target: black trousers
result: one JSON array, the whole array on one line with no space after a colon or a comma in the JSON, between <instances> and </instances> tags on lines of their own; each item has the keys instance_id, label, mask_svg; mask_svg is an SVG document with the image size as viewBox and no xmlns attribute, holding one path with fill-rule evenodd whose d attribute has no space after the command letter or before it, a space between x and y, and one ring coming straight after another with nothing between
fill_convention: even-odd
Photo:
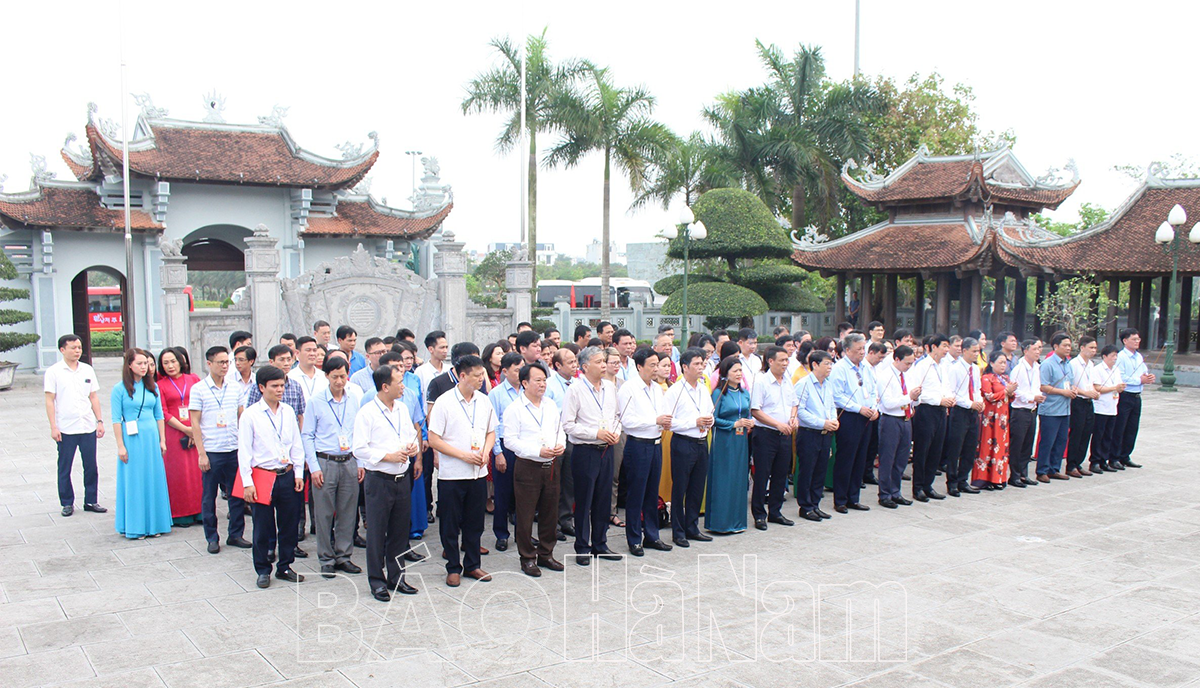
<instances>
[{"instance_id":1,"label":"black trousers","mask_svg":"<svg viewBox=\"0 0 1200 688\"><path fill-rule=\"evenodd\" d=\"M1036 410L1010 407L1010 480L1027 477L1027 468L1032 456L1035 438Z\"/></svg>"},{"instance_id":2,"label":"black trousers","mask_svg":"<svg viewBox=\"0 0 1200 688\"><path fill-rule=\"evenodd\" d=\"M661 475L662 451L661 443L627 435L622 466L628 486L626 496L626 538L630 547L641 544L645 540L659 540L658 515L658 489Z\"/></svg>"},{"instance_id":3,"label":"black trousers","mask_svg":"<svg viewBox=\"0 0 1200 688\"><path fill-rule=\"evenodd\" d=\"M1117 415L1095 414L1094 418L1095 422L1091 439L1090 462L1092 466L1107 464L1112 461L1116 460L1117 452L1114 434L1116 426Z\"/></svg>"},{"instance_id":4,"label":"black trousers","mask_svg":"<svg viewBox=\"0 0 1200 688\"><path fill-rule=\"evenodd\" d=\"M506 470L502 472L497 470L495 466L495 453L491 458L491 466L493 482L494 503L492 532L498 540L509 538L509 514L515 515L514 500L513 467L518 458L509 450L502 447L502 453L506 462Z\"/></svg>"},{"instance_id":5,"label":"black trousers","mask_svg":"<svg viewBox=\"0 0 1200 688\"><path fill-rule=\"evenodd\" d=\"M836 432L837 442L837 452L835 458L833 479L834 505L854 504L859 502L863 473L870 441L868 430L874 428L873 424L860 414L847 411L841 414L839 427Z\"/></svg>"},{"instance_id":6,"label":"black trousers","mask_svg":"<svg viewBox=\"0 0 1200 688\"><path fill-rule=\"evenodd\" d=\"M573 528L574 510L574 479L572 466L573 446L569 441L565 446L565 451L559 459L559 468L558 472L560 483L559 487L558 516L559 529L570 524Z\"/></svg>"},{"instance_id":7,"label":"black trousers","mask_svg":"<svg viewBox=\"0 0 1200 688\"><path fill-rule=\"evenodd\" d=\"M231 492L238 468L237 450L225 452L207 452L211 468L202 474L202 496L201 513L206 542L219 542L219 533L217 528L216 499L218 485L227 492ZM245 524L245 516L246 506L243 500L230 495L228 502L228 538L243 538Z\"/></svg>"},{"instance_id":8,"label":"black trousers","mask_svg":"<svg viewBox=\"0 0 1200 688\"><path fill-rule=\"evenodd\" d=\"M932 490L937 470L941 463L943 448L947 426L947 416L945 407L921 404L916 407L912 421L913 446L912 459L912 486L914 493L918 490Z\"/></svg>"},{"instance_id":9,"label":"black trousers","mask_svg":"<svg viewBox=\"0 0 1200 688\"><path fill-rule=\"evenodd\" d=\"M438 513L440 540L447 557L446 570L448 574L475 570L481 567L480 544L485 520L487 493L486 476L477 479L459 480L438 479Z\"/></svg>"},{"instance_id":10,"label":"black trousers","mask_svg":"<svg viewBox=\"0 0 1200 688\"><path fill-rule=\"evenodd\" d=\"M755 427L751 435L751 442L754 446L754 470L751 509L753 519L758 520L782 515L781 509L786 496L787 479L791 471L792 455L792 436L766 427ZM672 462L674 465L674 453L672 453Z\"/></svg>"},{"instance_id":11,"label":"black trousers","mask_svg":"<svg viewBox=\"0 0 1200 688\"><path fill-rule=\"evenodd\" d=\"M613 447L584 444L578 444L573 447L572 460L574 499L574 525L576 536L574 547L577 554L591 554L607 547L607 530L611 515L613 480Z\"/></svg>"},{"instance_id":12,"label":"black trousers","mask_svg":"<svg viewBox=\"0 0 1200 688\"><path fill-rule=\"evenodd\" d=\"M879 457L879 429L881 417L869 422L868 429L868 443L867 454L863 474L863 483L867 482L869 478L874 477L874 467L876 459Z\"/></svg>"},{"instance_id":13,"label":"black trousers","mask_svg":"<svg viewBox=\"0 0 1200 688\"><path fill-rule=\"evenodd\" d=\"M1139 427L1142 401L1140 393L1121 392L1118 397L1118 410L1114 439L1116 446L1116 455L1112 458L1127 464L1135 447Z\"/></svg>"},{"instance_id":14,"label":"black trousers","mask_svg":"<svg viewBox=\"0 0 1200 688\"><path fill-rule=\"evenodd\" d=\"M57 443L58 455L58 489L61 506L73 505L75 497L71 477L75 453L78 448L83 466L85 495L84 504L95 504L97 500L98 475L96 457L96 433L92 432L77 434L61 434L61 441ZM117 428L113 432L121 430Z\"/></svg>"},{"instance_id":15,"label":"black trousers","mask_svg":"<svg viewBox=\"0 0 1200 688\"><path fill-rule=\"evenodd\" d=\"M395 586L404 574L403 555L408 551L411 515L411 464L407 471L399 476L372 470L367 470L362 484L366 497L367 551L366 555L368 582L371 590Z\"/></svg>"},{"instance_id":16,"label":"black trousers","mask_svg":"<svg viewBox=\"0 0 1200 688\"><path fill-rule=\"evenodd\" d=\"M829 458L833 434L807 428L801 427L796 438L797 454L800 462L798 482L794 485L794 491L802 512L819 507L824 488L824 481Z\"/></svg>"},{"instance_id":17,"label":"black trousers","mask_svg":"<svg viewBox=\"0 0 1200 688\"><path fill-rule=\"evenodd\" d=\"M1066 467L1067 471L1081 468L1086 457L1094 429L1095 421L1094 405L1091 399L1079 397L1071 400L1070 406L1071 410L1069 424Z\"/></svg>"},{"instance_id":18,"label":"black trousers","mask_svg":"<svg viewBox=\"0 0 1200 688\"><path fill-rule=\"evenodd\" d=\"M975 459L978 453L979 435L979 417L977 412L972 409L955 406L950 409L943 455L943 469L946 475L947 488L969 482Z\"/></svg>"},{"instance_id":19,"label":"black trousers","mask_svg":"<svg viewBox=\"0 0 1200 688\"><path fill-rule=\"evenodd\" d=\"M521 561L543 560L551 558L557 539L557 527L556 510L559 498L559 458L546 463L517 457L509 469L513 477L515 516L515 541ZM532 533L536 512L538 523L538 545L533 546Z\"/></svg>"},{"instance_id":20,"label":"black trousers","mask_svg":"<svg viewBox=\"0 0 1200 688\"><path fill-rule=\"evenodd\" d=\"M893 498L902 496L901 489L903 473L908 464L912 443L912 422L902 417L882 415L879 420L879 459L878 494L879 498L889 497Z\"/></svg>"},{"instance_id":21,"label":"black trousers","mask_svg":"<svg viewBox=\"0 0 1200 688\"><path fill-rule=\"evenodd\" d=\"M671 462L672 484L671 517L673 538L680 539L699 532L699 517L705 490L709 461L707 441L675 433L671 440Z\"/></svg>"},{"instance_id":22,"label":"black trousers","mask_svg":"<svg viewBox=\"0 0 1200 688\"><path fill-rule=\"evenodd\" d=\"M268 560L268 550L277 542L277 553L276 572L288 570L293 562L297 541L297 528L300 511L303 507L302 494L295 490L295 472L292 470L276 476L269 505L254 503L252 507L252 549L254 566L258 575L268 575L271 571L271 565Z\"/></svg>"}]
</instances>

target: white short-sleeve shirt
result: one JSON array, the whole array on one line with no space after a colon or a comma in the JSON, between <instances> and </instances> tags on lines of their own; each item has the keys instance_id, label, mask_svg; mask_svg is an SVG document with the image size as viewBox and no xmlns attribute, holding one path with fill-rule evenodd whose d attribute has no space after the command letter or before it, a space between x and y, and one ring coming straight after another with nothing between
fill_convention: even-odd
<instances>
[{"instance_id":1,"label":"white short-sleeve shirt","mask_svg":"<svg viewBox=\"0 0 1200 688\"><path fill-rule=\"evenodd\" d=\"M465 401L457 385L451 392L439 396L430 412L428 429L430 433L435 433L448 443L457 448L466 450L471 448L474 433L482 449L488 433L494 433L498 422L494 409L487 396L478 391L473 394L470 402ZM469 480L486 477L488 472L488 465L477 466L439 452L439 480Z\"/></svg>"},{"instance_id":2,"label":"white short-sleeve shirt","mask_svg":"<svg viewBox=\"0 0 1200 688\"><path fill-rule=\"evenodd\" d=\"M44 379L44 392L55 394L55 421L60 434L85 434L95 432L97 426L89 395L100 390L94 369L80 360L73 372L62 359L47 369Z\"/></svg>"}]
</instances>

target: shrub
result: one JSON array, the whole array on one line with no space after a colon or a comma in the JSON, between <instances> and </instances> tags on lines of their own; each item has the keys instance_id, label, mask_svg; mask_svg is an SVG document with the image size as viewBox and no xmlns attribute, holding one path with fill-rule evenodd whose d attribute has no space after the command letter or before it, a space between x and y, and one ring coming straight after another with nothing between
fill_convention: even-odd
<instances>
[{"instance_id":1,"label":"shrub","mask_svg":"<svg viewBox=\"0 0 1200 688\"><path fill-rule=\"evenodd\" d=\"M122 351L124 346L123 333L119 332L98 332L91 335L91 343L93 351Z\"/></svg>"},{"instance_id":2,"label":"shrub","mask_svg":"<svg viewBox=\"0 0 1200 688\"><path fill-rule=\"evenodd\" d=\"M679 290L683 285L683 274L676 274L658 280L653 286L653 290L657 293L663 295L668 296ZM693 273L688 276L689 284L693 284L705 282L716 282L721 280L713 276L704 274L697 274Z\"/></svg>"},{"instance_id":3,"label":"shrub","mask_svg":"<svg viewBox=\"0 0 1200 688\"><path fill-rule=\"evenodd\" d=\"M733 188L719 188L704 193L692 207L696 218L704 223L708 234L704 240L693 240L689 248L690 258L788 258L793 250L788 236L766 205L753 193ZM678 238L670 242L667 255L680 260L683 256L683 238Z\"/></svg>"},{"instance_id":4,"label":"shrub","mask_svg":"<svg viewBox=\"0 0 1200 688\"><path fill-rule=\"evenodd\" d=\"M39 340L39 336L31 333L0 332L0 354L31 344ZM33 317L29 312L12 309L0 309L0 326L9 326L31 321ZM15 280L18 276L16 269L7 256L0 249L0 280ZM13 288L0 288L0 303L28 299L30 295L28 290Z\"/></svg>"},{"instance_id":5,"label":"shrub","mask_svg":"<svg viewBox=\"0 0 1200 688\"><path fill-rule=\"evenodd\" d=\"M706 282L697 284L689 284L687 291L689 314L738 319L762 314L768 310L768 303L755 292L737 285L720 282ZM678 290L664 301L661 311L664 315L682 315L683 290Z\"/></svg>"}]
</instances>

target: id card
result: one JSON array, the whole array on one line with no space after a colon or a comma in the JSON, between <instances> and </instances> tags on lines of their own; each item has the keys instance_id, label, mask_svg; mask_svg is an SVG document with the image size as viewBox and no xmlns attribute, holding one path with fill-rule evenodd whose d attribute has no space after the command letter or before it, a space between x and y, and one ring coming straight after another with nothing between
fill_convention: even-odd
<instances>
[{"instance_id":1,"label":"id card","mask_svg":"<svg viewBox=\"0 0 1200 688\"><path fill-rule=\"evenodd\" d=\"M136 436L138 433L138 420L130 420L125 422L125 431L127 436Z\"/></svg>"},{"instance_id":2,"label":"id card","mask_svg":"<svg viewBox=\"0 0 1200 688\"><path fill-rule=\"evenodd\" d=\"M345 435L339 435L338 439L340 450L344 451L348 451L350 448L350 444L349 437Z\"/></svg>"},{"instance_id":3,"label":"id card","mask_svg":"<svg viewBox=\"0 0 1200 688\"><path fill-rule=\"evenodd\" d=\"M223 428L227 427L227 420L225 411L221 411L216 414L216 428Z\"/></svg>"},{"instance_id":4,"label":"id card","mask_svg":"<svg viewBox=\"0 0 1200 688\"><path fill-rule=\"evenodd\" d=\"M471 437L471 442L472 450L475 451L482 449L484 440L484 434L482 430L476 428L472 428Z\"/></svg>"},{"instance_id":5,"label":"id card","mask_svg":"<svg viewBox=\"0 0 1200 688\"><path fill-rule=\"evenodd\" d=\"M740 426L738 427L737 427L735 431L736 435L744 435L745 433L745 428Z\"/></svg>"},{"instance_id":6,"label":"id card","mask_svg":"<svg viewBox=\"0 0 1200 688\"><path fill-rule=\"evenodd\" d=\"M185 406L180 406L178 412L179 420L184 421L188 421L188 410Z\"/></svg>"}]
</instances>

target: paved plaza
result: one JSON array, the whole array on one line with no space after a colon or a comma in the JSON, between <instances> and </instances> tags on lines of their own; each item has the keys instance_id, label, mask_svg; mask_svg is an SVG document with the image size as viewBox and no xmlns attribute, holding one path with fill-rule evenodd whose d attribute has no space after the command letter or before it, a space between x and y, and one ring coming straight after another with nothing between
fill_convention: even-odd
<instances>
[{"instance_id":1,"label":"paved plaza","mask_svg":"<svg viewBox=\"0 0 1200 688\"><path fill-rule=\"evenodd\" d=\"M40 379L22 374L17 387L0 398L0 686L322 686L657 686L1029 686L1078 687L1200 685L1200 519L1196 414L1200 390L1147 394L1137 459L1145 469L866 513L723 537L685 549L545 574L535 581L520 574L515 548L483 557L496 581L446 588L434 529L416 546L433 558L410 568L409 578L422 592L385 605L369 598L364 575L327 580L315 573L315 557L295 563L306 582L257 590L249 551L228 548L209 556L200 527L178 529L159 539L129 542L113 531L115 445L110 434L100 442L100 500L111 512L60 517ZM104 414L117 367L100 361ZM612 530L613 548L624 552L623 537ZM302 544L315 555L315 540Z\"/></svg>"}]
</instances>

